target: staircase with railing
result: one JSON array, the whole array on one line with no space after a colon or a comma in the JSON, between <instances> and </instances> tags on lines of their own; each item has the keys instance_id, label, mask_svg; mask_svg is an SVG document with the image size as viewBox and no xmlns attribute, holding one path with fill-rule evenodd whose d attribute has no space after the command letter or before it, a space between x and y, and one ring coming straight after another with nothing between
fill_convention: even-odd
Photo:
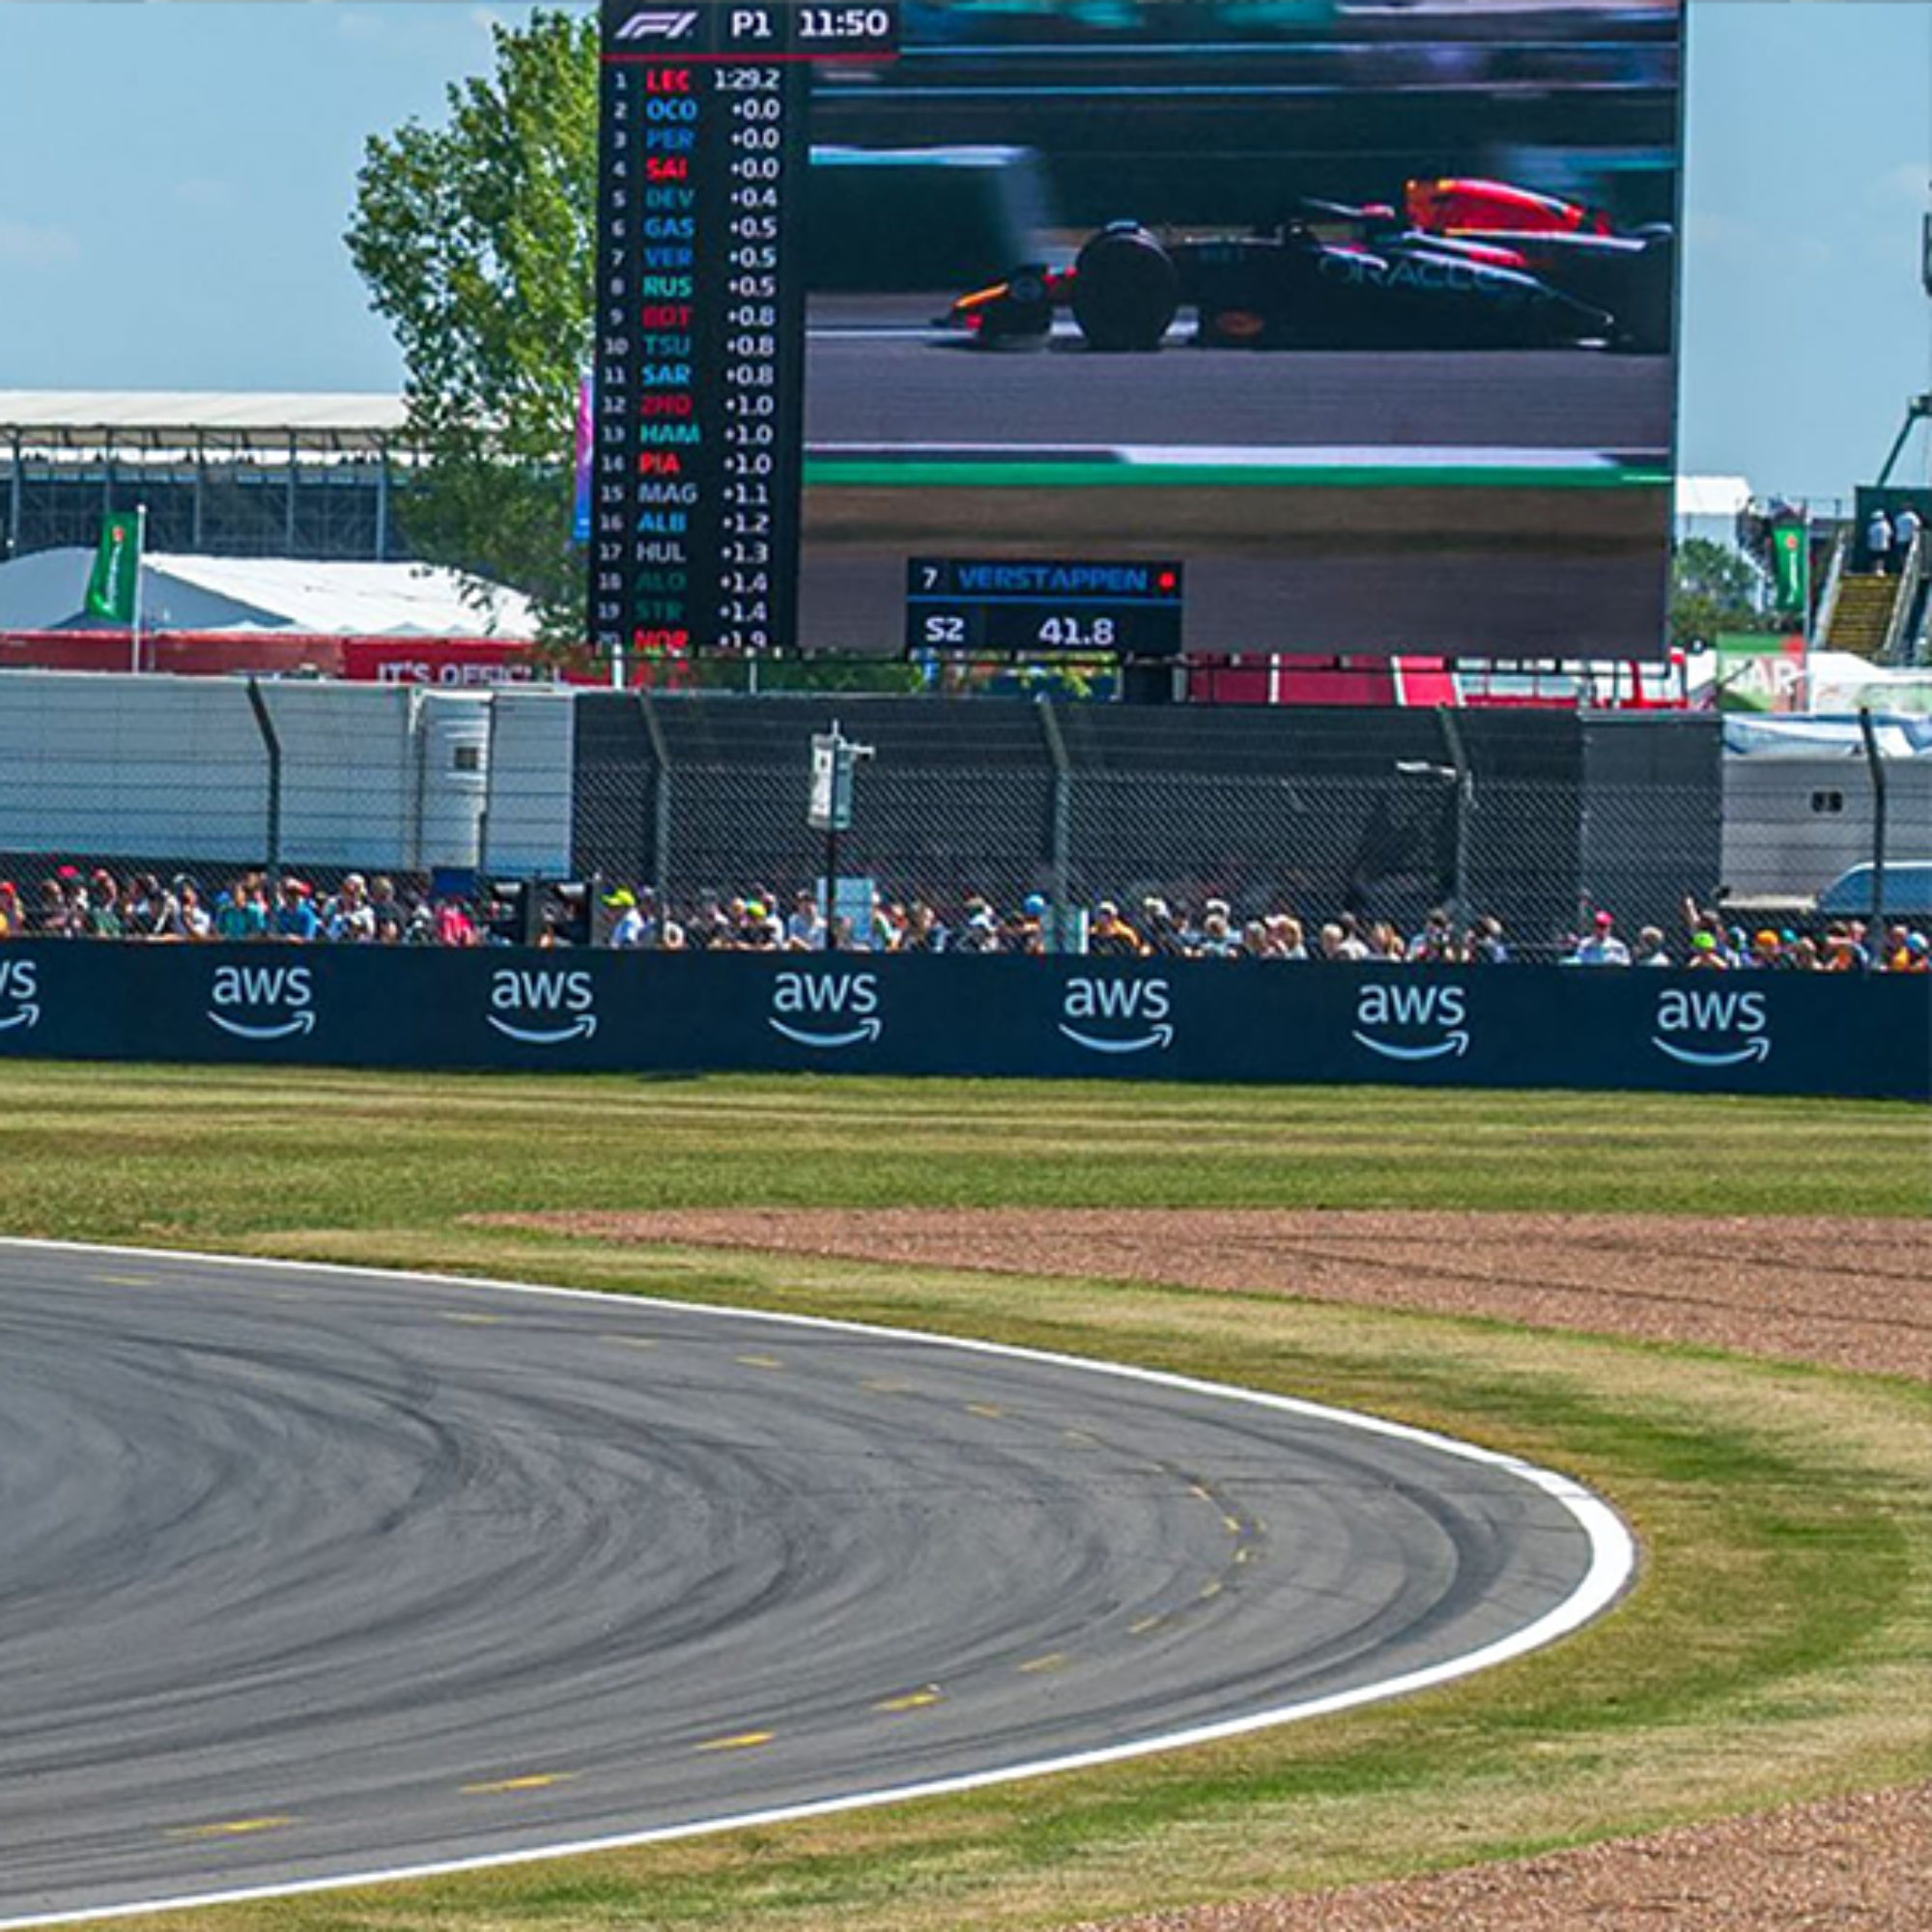
<instances>
[{"instance_id":1,"label":"staircase with railing","mask_svg":"<svg viewBox=\"0 0 1932 1932\"><path fill-rule=\"evenodd\" d=\"M1883 656L1891 631L1904 579L1879 573L1846 571L1838 582L1836 597L1830 611L1829 624L1820 641L1827 650L1853 654L1875 662Z\"/></svg>"}]
</instances>

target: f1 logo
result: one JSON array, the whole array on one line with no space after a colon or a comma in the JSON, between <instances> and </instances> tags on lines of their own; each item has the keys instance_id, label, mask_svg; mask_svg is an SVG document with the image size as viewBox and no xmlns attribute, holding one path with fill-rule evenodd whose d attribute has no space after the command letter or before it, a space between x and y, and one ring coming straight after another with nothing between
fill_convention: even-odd
<instances>
[{"instance_id":1,"label":"f1 logo","mask_svg":"<svg viewBox=\"0 0 1932 1932\"><path fill-rule=\"evenodd\" d=\"M642 10L633 14L618 27L615 38L621 41L655 39L669 41L683 40L691 34L699 16L696 10L675 11Z\"/></svg>"}]
</instances>

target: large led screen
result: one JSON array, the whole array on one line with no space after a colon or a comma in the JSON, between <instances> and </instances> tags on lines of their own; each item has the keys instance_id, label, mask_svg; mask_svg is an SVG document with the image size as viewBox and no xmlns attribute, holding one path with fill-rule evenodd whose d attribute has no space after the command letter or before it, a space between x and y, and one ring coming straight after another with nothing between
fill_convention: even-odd
<instances>
[{"instance_id":1,"label":"large led screen","mask_svg":"<svg viewBox=\"0 0 1932 1932\"><path fill-rule=\"evenodd\" d=\"M1454 6L1339 0L905 0L889 58L871 46L867 8L799 9L819 41L850 24L861 53L786 81L810 145L805 191L787 202L780 260L803 287L803 515L794 533L780 502L771 530L799 559L794 603L786 556L759 647L888 654L918 644L920 585L980 585L1021 607L1000 647L1023 647L1039 585L1160 584L1163 650L1641 659L1662 653L1673 454L1682 17L1677 0L1461 0ZM683 112L643 98L671 9L627 12L637 114ZM1090 640L1075 598L1041 646ZM697 235L695 267L733 283Z\"/></svg>"}]
</instances>

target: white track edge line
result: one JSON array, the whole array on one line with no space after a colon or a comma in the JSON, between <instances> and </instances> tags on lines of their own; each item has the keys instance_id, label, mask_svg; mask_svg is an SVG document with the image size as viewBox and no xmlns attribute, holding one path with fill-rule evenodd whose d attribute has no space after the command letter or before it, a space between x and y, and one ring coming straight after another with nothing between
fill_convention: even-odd
<instances>
[{"instance_id":1,"label":"white track edge line","mask_svg":"<svg viewBox=\"0 0 1932 1932\"><path fill-rule=\"evenodd\" d=\"M978 1772L678 1825L448 1860L68 1912L0 1919L0 1932L26 1932L26 1928L99 1921L447 1876L793 1822L1117 1763L1163 1751L1224 1740L1399 1697L1460 1679L1547 1646L1600 1615L1625 1591L1636 1568L1636 1545L1629 1528L1605 1501L1577 1480L1512 1456L1406 1424L1286 1396L1125 1364L992 1342L826 1317L778 1313L630 1293L423 1271L186 1250L0 1236L0 1247L186 1263L228 1268L335 1274L390 1284L415 1281L467 1290L547 1297L870 1336L1081 1370L1314 1418L1406 1441L1506 1471L1554 1498L1574 1518L1591 1547L1588 1570L1570 1597L1520 1630L1458 1658L1349 1690L1125 1743Z\"/></svg>"}]
</instances>

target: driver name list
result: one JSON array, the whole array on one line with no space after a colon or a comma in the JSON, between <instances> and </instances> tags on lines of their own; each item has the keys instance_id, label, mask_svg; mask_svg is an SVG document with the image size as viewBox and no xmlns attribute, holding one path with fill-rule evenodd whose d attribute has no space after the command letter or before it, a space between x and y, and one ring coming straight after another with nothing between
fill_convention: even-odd
<instances>
[{"instance_id":1,"label":"driver name list","mask_svg":"<svg viewBox=\"0 0 1932 1932\"><path fill-rule=\"evenodd\" d=\"M588 631L600 653L626 662L711 651L758 655L793 640L799 549L806 289L802 243L810 63L891 58L895 45L896 8L778 5L654 7L606 0L602 23L600 173Z\"/></svg>"}]
</instances>

